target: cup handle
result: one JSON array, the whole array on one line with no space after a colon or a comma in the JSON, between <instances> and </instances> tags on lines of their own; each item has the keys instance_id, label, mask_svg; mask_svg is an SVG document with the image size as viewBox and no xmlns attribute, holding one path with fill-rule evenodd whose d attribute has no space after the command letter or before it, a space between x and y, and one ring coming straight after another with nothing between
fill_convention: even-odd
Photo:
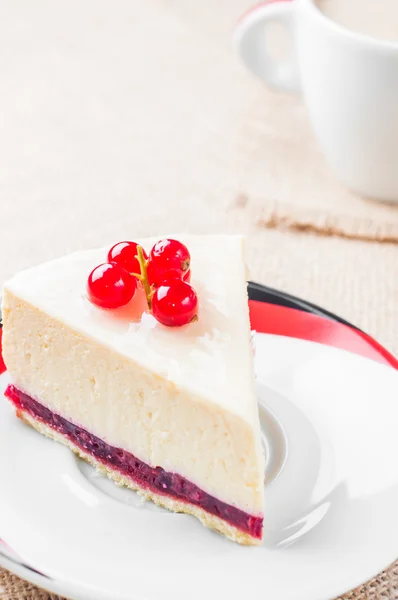
<instances>
[{"instance_id":1,"label":"cup handle","mask_svg":"<svg viewBox=\"0 0 398 600\"><path fill-rule=\"evenodd\" d=\"M289 35L293 38L293 31L296 3L290 0L269 0L252 9L240 19L234 33L234 42L238 52L247 68L267 83L270 87L289 92L295 92L300 90L298 67L293 56L288 60L275 60L269 54L266 41L267 31L267 25L271 23L278 23L284 26L288 31Z\"/></svg>"}]
</instances>

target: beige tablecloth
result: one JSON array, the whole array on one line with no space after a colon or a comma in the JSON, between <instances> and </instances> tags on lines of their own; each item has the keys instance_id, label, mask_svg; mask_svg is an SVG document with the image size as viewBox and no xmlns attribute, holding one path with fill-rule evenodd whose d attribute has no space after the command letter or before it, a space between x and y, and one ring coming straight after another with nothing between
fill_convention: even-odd
<instances>
[{"instance_id":1,"label":"beige tablecloth","mask_svg":"<svg viewBox=\"0 0 398 600\"><path fill-rule=\"evenodd\" d=\"M231 30L238 15L248 6L248 0L148 0L142 3L137 0L71 0L67 3L57 0L18 0L2 4L0 18L0 208L0 281L17 270L67 252L143 235L185 230L192 232L245 232L248 236L248 260L252 278L311 300L357 324L398 354L398 274L398 209L365 201L342 188L331 174L313 139L300 98L272 94L245 72L231 50ZM369 584L344 598L359 600L391 600L398 597L398 564ZM50 598L5 572L0 570L1 600Z\"/></svg>"}]
</instances>

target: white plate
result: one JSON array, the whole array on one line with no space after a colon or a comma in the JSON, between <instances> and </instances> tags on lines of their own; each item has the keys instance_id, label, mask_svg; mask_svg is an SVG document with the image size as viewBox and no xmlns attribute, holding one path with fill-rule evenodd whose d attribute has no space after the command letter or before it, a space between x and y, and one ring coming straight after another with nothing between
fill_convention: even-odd
<instances>
[{"instance_id":1,"label":"white plate","mask_svg":"<svg viewBox=\"0 0 398 600\"><path fill-rule=\"evenodd\" d=\"M256 334L256 366L262 424L267 440L266 526L264 544L257 548L241 547L202 527L195 519L184 515L175 515L139 500L135 493L115 487L111 482L95 475L92 469L74 457L67 449L44 438L16 419L9 402L0 401L0 535L14 551L0 556L0 563L40 586L77 600L192 600L215 599L330 600L375 575L398 557L398 372L392 368L349 352L312 342L275 335ZM1 394L9 377L4 373L0 378ZM27 565L46 575L34 573Z\"/></svg>"}]
</instances>

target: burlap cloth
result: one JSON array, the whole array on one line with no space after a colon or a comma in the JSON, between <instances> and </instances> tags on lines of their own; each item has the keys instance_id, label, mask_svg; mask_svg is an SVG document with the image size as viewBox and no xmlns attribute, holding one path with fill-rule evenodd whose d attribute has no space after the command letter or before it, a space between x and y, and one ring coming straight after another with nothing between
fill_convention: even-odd
<instances>
[{"instance_id":1,"label":"burlap cloth","mask_svg":"<svg viewBox=\"0 0 398 600\"><path fill-rule=\"evenodd\" d=\"M347 191L333 178L314 141L300 98L272 94L245 72L231 50L230 38L234 21L248 5L248 0L146 0L126 0L44 1L16 0L1 6L0 31L0 198L2 214L0 225L0 281L21 268L67 252L142 235L184 230L194 232L242 231L248 234L248 260L253 279L317 302L365 329L398 354L398 245L398 209L364 200ZM372 582L344 597L359 600L391 600L398 597L398 562ZM0 569L0 598L4 600L42 600L54 598Z\"/></svg>"}]
</instances>

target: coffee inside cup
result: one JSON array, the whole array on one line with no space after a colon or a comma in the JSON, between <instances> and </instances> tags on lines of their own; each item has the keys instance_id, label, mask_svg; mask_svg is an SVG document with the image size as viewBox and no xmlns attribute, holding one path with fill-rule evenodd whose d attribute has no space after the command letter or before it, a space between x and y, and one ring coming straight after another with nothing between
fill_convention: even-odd
<instances>
[{"instance_id":1,"label":"coffee inside cup","mask_svg":"<svg viewBox=\"0 0 398 600\"><path fill-rule=\"evenodd\" d=\"M329 18L343 26L356 32L364 34L380 40L398 42L398 0L315 0L316 6Z\"/></svg>"}]
</instances>

